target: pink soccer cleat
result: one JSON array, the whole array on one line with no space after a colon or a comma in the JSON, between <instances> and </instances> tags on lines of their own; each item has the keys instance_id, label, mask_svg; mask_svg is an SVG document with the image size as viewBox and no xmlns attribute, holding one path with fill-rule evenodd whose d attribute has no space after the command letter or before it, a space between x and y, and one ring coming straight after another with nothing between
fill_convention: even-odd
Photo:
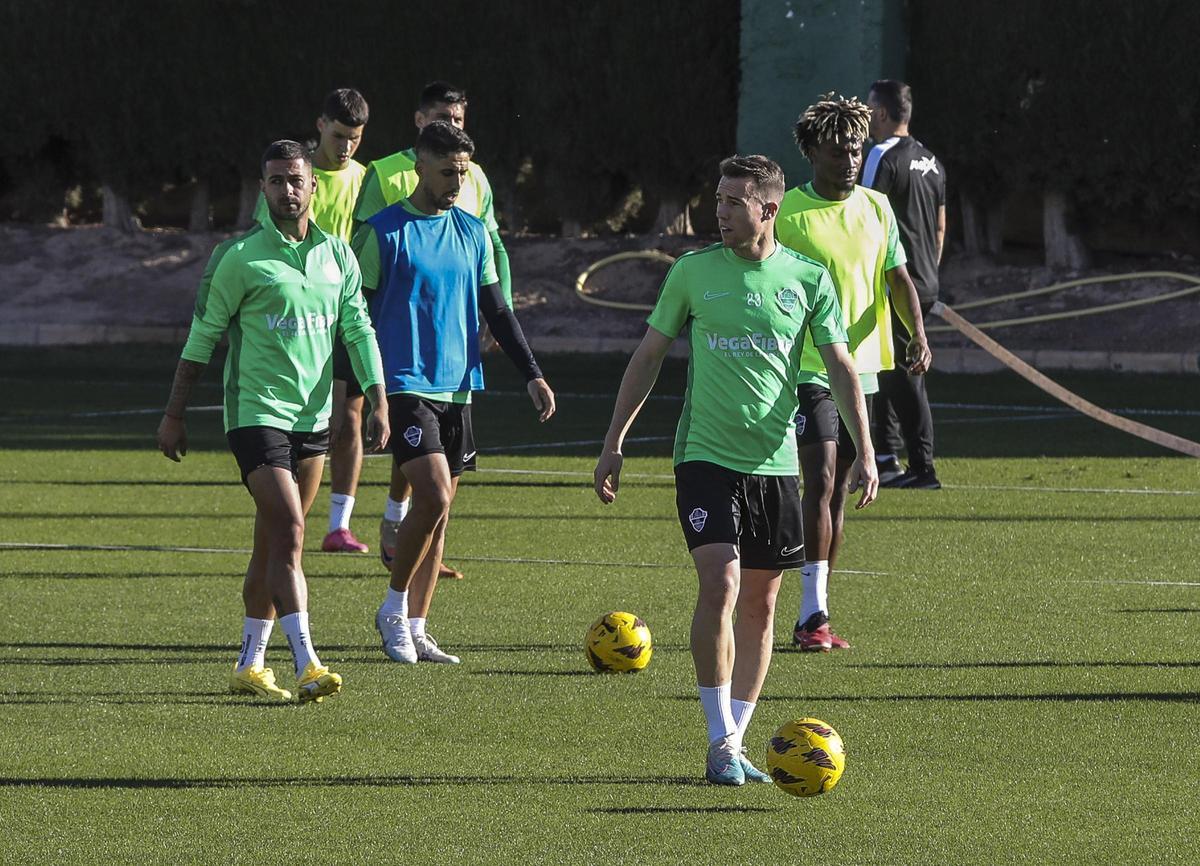
<instances>
[{"instance_id":1,"label":"pink soccer cleat","mask_svg":"<svg viewBox=\"0 0 1200 866\"><path fill-rule=\"evenodd\" d=\"M322 543L322 551L329 552L364 553L370 552L368 546L356 539L349 529L339 529L327 534Z\"/></svg>"}]
</instances>

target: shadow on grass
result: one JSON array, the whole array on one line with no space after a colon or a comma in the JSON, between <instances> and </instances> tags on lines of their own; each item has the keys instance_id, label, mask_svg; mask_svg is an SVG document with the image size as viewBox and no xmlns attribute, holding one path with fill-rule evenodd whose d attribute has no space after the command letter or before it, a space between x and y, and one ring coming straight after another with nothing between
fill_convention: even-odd
<instances>
[{"instance_id":1,"label":"shadow on grass","mask_svg":"<svg viewBox=\"0 0 1200 866\"><path fill-rule=\"evenodd\" d=\"M884 702L1026 702L1101 703L1128 701L1139 702L1200 703L1200 692L1120 692L1098 693L1078 692L969 694L819 695L774 695L760 696L759 701L813 702L818 701L863 703ZM695 701L695 696L687 696L688 701Z\"/></svg>"},{"instance_id":2,"label":"shadow on grass","mask_svg":"<svg viewBox=\"0 0 1200 866\"><path fill-rule=\"evenodd\" d=\"M658 806L632 807L597 808L584 810L592 814L615 815L693 814L746 813L778 811L762 807L738 806L725 806L693 807L662 807Z\"/></svg>"},{"instance_id":3,"label":"shadow on grass","mask_svg":"<svg viewBox=\"0 0 1200 866\"><path fill-rule=\"evenodd\" d=\"M709 787L709 783L694 777L662 776L637 777L587 776L549 777L544 775L532 776L439 775L399 775L254 778L65 778L40 777L34 778L0 777L0 788L111 789L225 789L302 787L313 788L374 787L494 786L499 785L526 786L593 786L606 785L629 786L668 786Z\"/></svg>"},{"instance_id":4,"label":"shadow on grass","mask_svg":"<svg viewBox=\"0 0 1200 866\"><path fill-rule=\"evenodd\" d=\"M598 676L593 671L585 670L564 671L560 670L524 670L502 669L471 670L470 672L474 675L532 676L539 677L591 677Z\"/></svg>"},{"instance_id":5,"label":"shadow on grass","mask_svg":"<svg viewBox=\"0 0 1200 866\"><path fill-rule=\"evenodd\" d=\"M1200 608L1126 608L1114 611L1118 613L1145 613L1168 614L1181 614L1200 613Z\"/></svg>"},{"instance_id":6,"label":"shadow on grass","mask_svg":"<svg viewBox=\"0 0 1200 866\"><path fill-rule=\"evenodd\" d=\"M846 665L850 668L900 670L955 670L1033 668L1187 668L1200 667L1200 661L1056 661L1052 660L1030 661L997 661L946 663L868 663Z\"/></svg>"}]
</instances>

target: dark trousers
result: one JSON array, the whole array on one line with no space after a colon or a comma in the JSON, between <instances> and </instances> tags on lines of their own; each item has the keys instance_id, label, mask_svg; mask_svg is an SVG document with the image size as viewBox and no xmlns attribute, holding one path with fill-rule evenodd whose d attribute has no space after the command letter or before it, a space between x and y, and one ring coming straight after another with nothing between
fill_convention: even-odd
<instances>
[{"instance_id":1,"label":"dark trousers","mask_svg":"<svg viewBox=\"0 0 1200 866\"><path fill-rule=\"evenodd\" d=\"M876 452L882 454L900 454L902 446L907 453L909 468L915 472L933 470L933 421L927 394L924 375L910 375L903 366L907 343L907 331L893 312L893 329L897 369L879 373L879 391L874 397L875 421L873 435ZM921 305L921 313L924 318L933 301Z\"/></svg>"}]
</instances>

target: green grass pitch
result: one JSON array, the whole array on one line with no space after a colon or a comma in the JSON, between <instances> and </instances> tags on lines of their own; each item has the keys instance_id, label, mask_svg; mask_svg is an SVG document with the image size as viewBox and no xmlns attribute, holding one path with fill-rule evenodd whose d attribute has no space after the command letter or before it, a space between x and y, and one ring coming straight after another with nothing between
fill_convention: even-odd
<instances>
[{"instance_id":1,"label":"green grass pitch","mask_svg":"<svg viewBox=\"0 0 1200 866\"><path fill-rule=\"evenodd\" d=\"M430 628L464 663L456 668L394 666L380 653L371 620L386 583L377 558L319 554L329 503L323 493L312 513L306 560L314 638L323 660L345 676L344 694L316 706L277 706L225 694L241 625L240 583L253 514L220 431L219 413L191 413L192 452L179 467L154 452L152 434L174 364L171 348L130 348L0 352L0 665L0 862L814 863L1195 862L1200 854L1200 568L1200 466L1072 415L1046 416L1051 401L1014 377L931 375L938 427L940 492L885 491L877 505L849 517L846 548L831 587L835 623L854 648L818 657L791 652L788 639L799 596L798 574L785 575L776 630L778 650L747 741L759 760L776 726L802 714L826 719L845 737L849 763L838 788L823 797L796 801L769 785L728 791L702 784L703 726L686 639L696 580L674 514L668 440L631 444L618 504L604 509L590 490L590 473L612 400L621 358L543 358L560 398L560 416L541 428L502 357L489 361L491 393L476 404L482 471L464 481L453 513L446 558L468 577L441 585ZM1200 392L1194 378L1069 375L1063 382L1104 406L1173 412L1137 418L1192 438L1200 437ZM655 659L642 675L592 675L581 646L588 624L613 608L638 612L655 633ZM354 528L373 545L389 463L373 458L366 466ZM631 436L671 437L679 401L653 399ZM290 683L290 657L277 628L267 660ZM670 363L655 394L678 398L684 370ZM219 403L218 373L210 370L193 404Z\"/></svg>"}]
</instances>

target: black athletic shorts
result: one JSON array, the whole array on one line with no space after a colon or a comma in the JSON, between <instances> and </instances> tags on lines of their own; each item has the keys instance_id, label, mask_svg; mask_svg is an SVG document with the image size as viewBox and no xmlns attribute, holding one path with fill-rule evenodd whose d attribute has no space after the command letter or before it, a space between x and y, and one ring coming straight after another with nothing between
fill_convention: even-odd
<instances>
[{"instance_id":1,"label":"black athletic shorts","mask_svg":"<svg viewBox=\"0 0 1200 866\"><path fill-rule=\"evenodd\" d=\"M849 463L856 458L857 452L847 426L841 419L835 402L829 389L818 384L806 383L798 386L799 409L795 420L797 432L798 445L802 447L832 440L837 443L837 459ZM868 395L866 401L869 430L873 413L873 395Z\"/></svg>"},{"instance_id":2,"label":"black athletic shorts","mask_svg":"<svg viewBox=\"0 0 1200 866\"><path fill-rule=\"evenodd\" d=\"M333 379L346 382L347 389L346 394L347 398L363 396L364 392L353 369L346 346L341 339L335 339L332 356Z\"/></svg>"},{"instance_id":3,"label":"black athletic shorts","mask_svg":"<svg viewBox=\"0 0 1200 866\"><path fill-rule=\"evenodd\" d=\"M798 567L804 563L803 531L798 477L743 474L706 461L686 461L675 466L678 515L689 550L711 543L729 543L739 547L741 566L745 568L775 570Z\"/></svg>"},{"instance_id":4,"label":"black athletic shorts","mask_svg":"<svg viewBox=\"0 0 1200 866\"><path fill-rule=\"evenodd\" d=\"M329 429L318 432L292 432L264 426L249 426L230 430L227 434L227 441L240 469L243 485L251 472L263 466L279 467L290 471L294 479L298 479L298 469L301 461L326 454L329 447Z\"/></svg>"},{"instance_id":5,"label":"black athletic shorts","mask_svg":"<svg viewBox=\"0 0 1200 866\"><path fill-rule=\"evenodd\" d=\"M426 454L443 453L446 457L452 477L457 477L465 471L474 471L476 467L476 455L469 404L435 401L412 395L396 394L388 397L392 452L397 466Z\"/></svg>"}]
</instances>

